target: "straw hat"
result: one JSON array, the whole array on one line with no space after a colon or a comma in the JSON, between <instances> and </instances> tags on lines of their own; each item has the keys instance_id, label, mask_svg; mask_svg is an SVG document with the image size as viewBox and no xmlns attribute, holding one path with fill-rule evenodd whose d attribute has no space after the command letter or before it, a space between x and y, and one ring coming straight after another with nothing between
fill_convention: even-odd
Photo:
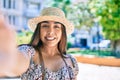
<instances>
[{"instance_id":1,"label":"straw hat","mask_svg":"<svg viewBox=\"0 0 120 80\"><path fill-rule=\"evenodd\" d=\"M74 28L72 24L65 18L65 14L64 13L61 9L54 7L47 7L49 8L44 8L42 11L40 16L33 18L28 21L28 25L32 31L34 31L38 23L44 21L54 21L62 23L66 28L67 35L71 34L73 32Z\"/></svg>"}]
</instances>

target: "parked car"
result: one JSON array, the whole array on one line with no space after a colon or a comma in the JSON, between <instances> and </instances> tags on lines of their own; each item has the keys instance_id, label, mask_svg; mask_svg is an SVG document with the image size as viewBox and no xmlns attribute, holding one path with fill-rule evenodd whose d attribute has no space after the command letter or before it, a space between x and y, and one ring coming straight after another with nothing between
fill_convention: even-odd
<instances>
[{"instance_id":1,"label":"parked car","mask_svg":"<svg viewBox=\"0 0 120 80\"><path fill-rule=\"evenodd\" d=\"M111 44L110 40L101 40L101 42L99 43L95 43L90 46L91 51L92 50L105 49L110 47L110 42Z\"/></svg>"},{"instance_id":2,"label":"parked car","mask_svg":"<svg viewBox=\"0 0 120 80\"><path fill-rule=\"evenodd\" d=\"M102 48L106 48L110 47L110 40L103 40L99 43L99 47Z\"/></svg>"}]
</instances>

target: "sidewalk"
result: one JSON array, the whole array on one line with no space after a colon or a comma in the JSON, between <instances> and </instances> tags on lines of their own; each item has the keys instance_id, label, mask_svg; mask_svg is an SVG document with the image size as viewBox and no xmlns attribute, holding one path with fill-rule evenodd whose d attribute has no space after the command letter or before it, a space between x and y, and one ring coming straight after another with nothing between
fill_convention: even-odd
<instances>
[{"instance_id":1,"label":"sidewalk","mask_svg":"<svg viewBox=\"0 0 120 80\"><path fill-rule=\"evenodd\" d=\"M120 67L116 67L102 66L95 65L82 63L78 63L79 67L79 73L77 79L78 80L120 80Z\"/></svg>"}]
</instances>

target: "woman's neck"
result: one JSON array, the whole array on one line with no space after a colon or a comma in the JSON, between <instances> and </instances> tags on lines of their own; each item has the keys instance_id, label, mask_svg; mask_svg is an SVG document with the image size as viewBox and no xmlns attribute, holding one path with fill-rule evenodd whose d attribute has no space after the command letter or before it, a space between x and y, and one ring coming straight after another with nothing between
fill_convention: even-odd
<instances>
[{"instance_id":1,"label":"woman's neck","mask_svg":"<svg viewBox=\"0 0 120 80\"><path fill-rule=\"evenodd\" d=\"M57 46L51 46L53 47L49 46L51 47L47 46L42 46L41 49L42 52L49 56L54 56L59 54L59 52Z\"/></svg>"}]
</instances>

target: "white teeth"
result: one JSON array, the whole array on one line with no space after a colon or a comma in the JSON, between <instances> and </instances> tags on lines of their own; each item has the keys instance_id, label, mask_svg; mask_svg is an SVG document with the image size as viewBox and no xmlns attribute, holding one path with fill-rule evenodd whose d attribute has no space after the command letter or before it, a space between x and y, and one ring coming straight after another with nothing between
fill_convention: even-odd
<instances>
[{"instance_id":1,"label":"white teeth","mask_svg":"<svg viewBox=\"0 0 120 80\"><path fill-rule=\"evenodd\" d=\"M56 38L52 37L46 37L47 40L54 40Z\"/></svg>"}]
</instances>

